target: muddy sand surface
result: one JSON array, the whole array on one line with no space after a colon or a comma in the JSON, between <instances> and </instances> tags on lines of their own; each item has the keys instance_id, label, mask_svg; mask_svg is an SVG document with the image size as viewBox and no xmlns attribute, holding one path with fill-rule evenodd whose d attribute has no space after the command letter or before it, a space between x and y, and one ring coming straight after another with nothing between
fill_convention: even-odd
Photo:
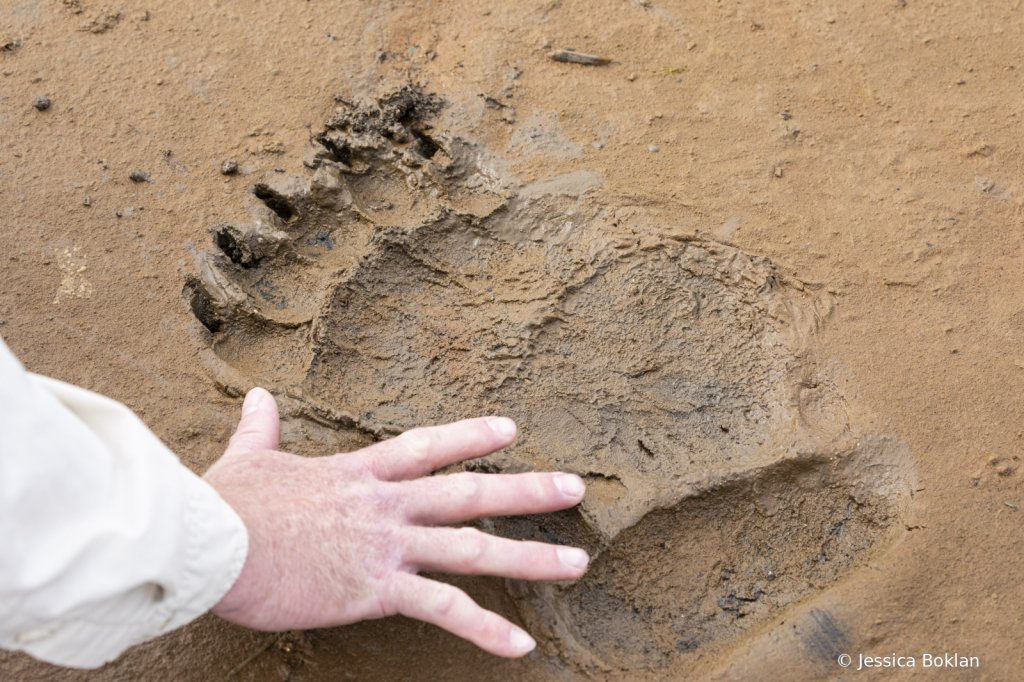
<instances>
[{"instance_id":1,"label":"muddy sand surface","mask_svg":"<svg viewBox=\"0 0 1024 682\"><path fill-rule=\"evenodd\" d=\"M1021 3L574 2L122 2L2 0L0 7L0 334L29 368L125 401L198 473L213 463L230 435L244 391L259 384L275 392L283 411L283 448L311 456L349 451L419 425L490 413L515 417L521 435L510 449L463 466L485 472L572 470L588 480L587 500L559 514L480 522L489 533L585 546L594 558L588 574L576 583L532 584L486 578L452 578L482 603L525 625L540 643L526 660L501 661L431 626L398 617L325 631L254 633L209 617L130 652L98 671L61 671L20 654L0 653L3 680L604 680L1017 679L1022 668L1021 456L1024 452L1024 347L1021 33ZM856 669L859 656L914 656L915 669ZM923 656L955 653L979 660L973 670L923 668ZM607 64L566 63L546 56L562 49L598 56Z\"/></svg>"}]
</instances>

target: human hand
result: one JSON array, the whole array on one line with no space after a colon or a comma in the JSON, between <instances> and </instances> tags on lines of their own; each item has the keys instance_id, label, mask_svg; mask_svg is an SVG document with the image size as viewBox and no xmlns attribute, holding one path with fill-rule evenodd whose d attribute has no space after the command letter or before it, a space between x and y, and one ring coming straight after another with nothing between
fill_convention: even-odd
<instances>
[{"instance_id":1,"label":"human hand","mask_svg":"<svg viewBox=\"0 0 1024 682\"><path fill-rule=\"evenodd\" d=\"M278 451L280 427L276 401L266 390L256 388L246 396L239 425L224 454L203 476L241 517L249 532L249 554L238 581L212 610L218 616L245 627L274 631L332 626L398 614L433 623L499 656L516 657L530 652L536 644L527 633L495 613L483 609L459 588L415 575L420 570L465 574L483 574L530 580L576 579L585 573L588 557L582 549L498 538L472 528L450 528L442 526L481 517L542 513L571 507L583 500L584 484L576 475L551 473L496 475L469 473L424 477L447 464L483 456L510 444L515 439L516 425L509 419L489 416L436 427L416 429L355 452L309 459Z\"/></svg>"}]
</instances>

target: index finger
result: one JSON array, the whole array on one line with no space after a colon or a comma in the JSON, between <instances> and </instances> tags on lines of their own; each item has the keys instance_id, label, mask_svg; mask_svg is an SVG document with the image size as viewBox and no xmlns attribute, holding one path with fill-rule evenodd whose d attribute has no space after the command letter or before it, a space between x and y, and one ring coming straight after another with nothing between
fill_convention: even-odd
<instances>
[{"instance_id":1,"label":"index finger","mask_svg":"<svg viewBox=\"0 0 1024 682\"><path fill-rule=\"evenodd\" d=\"M515 439L516 425L512 420L501 417L482 417L440 426L412 429L393 439L376 444L360 451L359 456L363 462L380 480L397 481L418 478L450 464L487 455L508 445Z\"/></svg>"}]
</instances>

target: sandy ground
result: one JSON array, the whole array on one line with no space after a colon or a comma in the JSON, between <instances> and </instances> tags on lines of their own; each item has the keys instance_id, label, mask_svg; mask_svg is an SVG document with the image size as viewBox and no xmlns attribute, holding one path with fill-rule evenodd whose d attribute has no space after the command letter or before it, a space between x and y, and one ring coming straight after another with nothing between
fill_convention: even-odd
<instances>
[{"instance_id":1,"label":"sandy ground","mask_svg":"<svg viewBox=\"0 0 1024 682\"><path fill-rule=\"evenodd\" d=\"M657 249L713 249L755 259L759 294L749 293L755 341L795 317L757 312L780 296L813 311L798 340L783 343L778 415L764 439L751 430L744 443L766 442L795 424L809 437L829 436L817 455L857 463L865 443L877 443L899 467L885 514L859 523L858 547L840 568L801 576L784 597L711 585L695 612L711 625L667 645L653 593L686 588L661 574L647 584L616 581L614 567L652 550L639 534L654 524L669 559L647 558L645 565L688 566L687 542L720 553L753 575L749 550L778 551L804 526L763 509L796 504L821 524L835 509L833 497L871 481L869 466L826 477L796 501L776 483L805 479L748 477L716 494L710 480L728 469L719 461L701 475L696 497L655 485L685 470L629 470L629 458L595 474L664 501L669 511L602 532L593 582L551 596L485 578L460 581L482 602L538 629L557 615L576 628L575 647L553 632L527 660L499 661L429 626L397 618L331 630L277 635L249 632L209 618L136 649L97 672L58 671L21 655L0 653L0 678L16 680L207 680L904 679L1016 679L1022 666L1021 474L1024 305L1022 298L1021 3L718 3L529 1L513 3L235 2L121 3L3 0L0 17L0 333L28 368L125 401L196 471L204 471L223 448L239 409L235 377L284 389L287 380L241 362L197 321L187 285L200 280L218 224L250 224L255 183L313 182L303 154L343 101L365 106L408 83L447 101L428 131L437 140L470 140L502 183L498 191L534 221L542 208L584 219L579 243L559 242L543 230L508 238L512 262L538 244L564 250L590 245L593 265L617 240L637 238L620 257L646 263ZM484 397L458 394L444 411L383 416L338 444L339 450L422 419L482 409ZM915 657L913 670L843 670L834 661L839 654ZM290 445L312 455L338 423L294 428ZM976 670L922 669L923 653L978 657ZM544 56L561 47L610 58L603 67L558 63ZM522 444L520 461L544 466L540 437ZM636 629L608 617L629 603ZM490 206L465 209L495 231ZM526 383L495 404L514 410ZM364 393L318 395L334 407ZM553 617L535 606L548 598L566 607ZM467 182L449 177L440 186L453 198ZM641 435L638 447L654 458L661 446ZM599 481L594 504L616 500ZM226 159L238 160L239 174L220 174ZM612 307L585 332L615 320ZM711 562L723 585L734 574ZM658 368L623 367L638 378ZM41 95L52 101L43 112L32 106ZM539 383L526 369L511 378ZM366 289L383 296L393 281ZM760 514L776 521L743 525ZM466 274L466 263L440 269Z\"/></svg>"}]
</instances>

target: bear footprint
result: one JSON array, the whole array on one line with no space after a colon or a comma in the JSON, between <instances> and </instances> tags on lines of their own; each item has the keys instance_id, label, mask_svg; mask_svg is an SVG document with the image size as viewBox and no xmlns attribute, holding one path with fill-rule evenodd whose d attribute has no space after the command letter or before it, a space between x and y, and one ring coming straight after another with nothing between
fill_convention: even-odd
<instances>
[{"instance_id":1,"label":"bear footprint","mask_svg":"<svg viewBox=\"0 0 1024 682\"><path fill-rule=\"evenodd\" d=\"M578 508L556 514L483 522L492 533L584 546L592 555L591 571L574 584L507 583L525 621L540 636L541 652L562 668L611 671L661 667L725 652L738 636L830 583L895 541L910 507L906 449L891 438L854 433L847 403L810 360L815 324L828 310L828 298L786 277L768 261L692 235L653 237L607 225L607 197L541 191L557 182L521 187L480 144L429 126L443 103L407 88L365 106L338 109L306 158L311 178L269 177L251 189L252 222L217 226L183 295L196 317L201 354L222 391L238 396L257 383L274 391L282 405L285 430L347 450L422 425L482 414L504 414L517 420L521 436L507 451L465 465L480 471L564 470L587 479L588 497Z\"/></svg>"}]
</instances>

